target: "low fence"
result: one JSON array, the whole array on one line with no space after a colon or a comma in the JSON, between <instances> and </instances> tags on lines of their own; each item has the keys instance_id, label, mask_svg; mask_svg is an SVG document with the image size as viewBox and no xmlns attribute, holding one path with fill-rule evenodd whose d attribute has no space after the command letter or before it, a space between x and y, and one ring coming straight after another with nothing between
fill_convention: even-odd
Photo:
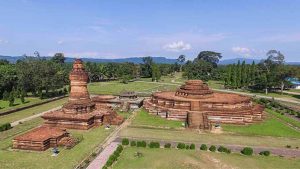
<instances>
[{"instance_id":1,"label":"low fence","mask_svg":"<svg viewBox=\"0 0 300 169\"><path fill-rule=\"evenodd\" d=\"M22 107L9 110L5 111L0 113L0 116L2 116L13 113L19 111L23 110L37 106L45 104L51 102L62 99L68 96L66 95L62 96L61 96L46 100L47 101L44 101L30 105Z\"/></svg>"}]
</instances>

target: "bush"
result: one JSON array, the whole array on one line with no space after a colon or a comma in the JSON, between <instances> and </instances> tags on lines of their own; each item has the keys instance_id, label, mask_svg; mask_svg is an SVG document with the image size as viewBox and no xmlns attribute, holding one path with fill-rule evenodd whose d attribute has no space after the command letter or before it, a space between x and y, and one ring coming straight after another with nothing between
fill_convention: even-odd
<instances>
[{"instance_id":1,"label":"bush","mask_svg":"<svg viewBox=\"0 0 300 169\"><path fill-rule=\"evenodd\" d=\"M216 150L216 146L213 145L209 147L209 149L211 152L215 152Z\"/></svg>"},{"instance_id":2,"label":"bush","mask_svg":"<svg viewBox=\"0 0 300 169\"><path fill-rule=\"evenodd\" d=\"M122 145L118 145L117 149L115 150L121 153L123 150L123 146Z\"/></svg>"},{"instance_id":3,"label":"bush","mask_svg":"<svg viewBox=\"0 0 300 169\"><path fill-rule=\"evenodd\" d=\"M136 146L136 141L131 141L130 144L130 146Z\"/></svg>"},{"instance_id":4,"label":"bush","mask_svg":"<svg viewBox=\"0 0 300 169\"><path fill-rule=\"evenodd\" d=\"M103 169L107 169L107 166L106 165L101 168Z\"/></svg>"},{"instance_id":5,"label":"bush","mask_svg":"<svg viewBox=\"0 0 300 169\"><path fill-rule=\"evenodd\" d=\"M149 145L150 148L160 148L160 143L158 142L150 142Z\"/></svg>"},{"instance_id":6,"label":"bush","mask_svg":"<svg viewBox=\"0 0 300 169\"><path fill-rule=\"evenodd\" d=\"M247 155L252 155L253 153L253 149L250 147L245 147L241 152L242 154Z\"/></svg>"},{"instance_id":7,"label":"bush","mask_svg":"<svg viewBox=\"0 0 300 169\"><path fill-rule=\"evenodd\" d=\"M166 143L164 146L164 148L171 148L171 144L170 143Z\"/></svg>"},{"instance_id":8,"label":"bush","mask_svg":"<svg viewBox=\"0 0 300 169\"><path fill-rule=\"evenodd\" d=\"M9 105L10 107L14 106L14 101L15 101L13 92L11 92L9 96L8 102L9 100Z\"/></svg>"},{"instance_id":9,"label":"bush","mask_svg":"<svg viewBox=\"0 0 300 169\"><path fill-rule=\"evenodd\" d=\"M146 145L147 145L145 141L137 141L137 147L146 147Z\"/></svg>"},{"instance_id":10,"label":"bush","mask_svg":"<svg viewBox=\"0 0 300 169\"><path fill-rule=\"evenodd\" d=\"M190 146L187 144L186 146L185 144L185 149L189 149Z\"/></svg>"},{"instance_id":11,"label":"bush","mask_svg":"<svg viewBox=\"0 0 300 169\"><path fill-rule=\"evenodd\" d=\"M106 163L107 168L108 167L112 165L113 163L113 161L109 159Z\"/></svg>"},{"instance_id":12,"label":"bush","mask_svg":"<svg viewBox=\"0 0 300 169\"><path fill-rule=\"evenodd\" d=\"M222 146L221 146L216 150L219 152L225 152L226 150L226 148Z\"/></svg>"},{"instance_id":13,"label":"bush","mask_svg":"<svg viewBox=\"0 0 300 169\"><path fill-rule=\"evenodd\" d=\"M183 143L178 143L177 148L180 149L184 149L185 148L185 144Z\"/></svg>"},{"instance_id":14,"label":"bush","mask_svg":"<svg viewBox=\"0 0 300 169\"><path fill-rule=\"evenodd\" d=\"M189 148L192 150L196 149L195 148L195 144L191 144Z\"/></svg>"},{"instance_id":15,"label":"bush","mask_svg":"<svg viewBox=\"0 0 300 169\"><path fill-rule=\"evenodd\" d=\"M286 145L286 148L291 148L291 145Z\"/></svg>"},{"instance_id":16,"label":"bush","mask_svg":"<svg viewBox=\"0 0 300 169\"><path fill-rule=\"evenodd\" d=\"M207 150L207 145L206 144L202 144L200 148L200 150L208 151Z\"/></svg>"},{"instance_id":17,"label":"bush","mask_svg":"<svg viewBox=\"0 0 300 169\"><path fill-rule=\"evenodd\" d=\"M122 145L129 145L129 140L127 138L123 138L122 141Z\"/></svg>"},{"instance_id":18,"label":"bush","mask_svg":"<svg viewBox=\"0 0 300 169\"><path fill-rule=\"evenodd\" d=\"M8 130L12 128L10 123L3 123L5 124L1 124L0 127L0 131L3 131Z\"/></svg>"},{"instance_id":19,"label":"bush","mask_svg":"<svg viewBox=\"0 0 300 169\"><path fill-rule=\"evenodd\" d=\"M268 156L271 154L270 151L261 151L259 154L261 155Z\"/></svg>"},{"instance_id":20,"label":"bush","mask_svg":"<svg viewBox=\"0 0 300 169\"><path fill-rule=\"evenodd\" d=\"M231 153L231 150L223 146L221 146L217 149L219 153L220 152L224 152L228 154Z\"/></svg>"}]
</instances>

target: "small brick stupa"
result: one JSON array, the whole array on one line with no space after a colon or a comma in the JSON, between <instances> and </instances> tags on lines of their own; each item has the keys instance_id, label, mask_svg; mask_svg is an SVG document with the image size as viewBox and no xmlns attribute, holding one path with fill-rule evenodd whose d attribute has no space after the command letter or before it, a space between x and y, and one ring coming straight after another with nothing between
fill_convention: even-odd
<instances>
[{"instance_id":1,"label":"small brick stupa","mask_svg":"<svg viewBox=\"0 0 300 169\"><path fill-rule=\"evenodd\" d=\"M73 65L73 69L69 76L71 88L68 104L63 105L62 109L57 111L47 113L41 117L46 120L45 124L52 126L61 127L71 129L82 129L87 130L95 125L106 124L120 124L123 120L122 116L118 116L116 112L107 107L99 105L98 106L93 102L91 101L90 96L87 89L88 75L84 68L82 60L76 59Z\"/></svg>"},{"instance_id":2,"label":"small brick stupa","mask_svg":"<svg viewBox=\"0 0 300 169\"><path fill-rule=\"evenodd\" d=\"M263 120L263 112L264 108L260 105L254 105L252 102L250 97L234 94L215 92L209 89L208 85L200 80L189 80L175 92L160 92L154 93L150 99L144 100L144 106L151 114L160 116L172 120L180 120L186 122L190 128L210 129L213 124L223 123L234 124L249 124Z\"/></svg>"}]
</instances>

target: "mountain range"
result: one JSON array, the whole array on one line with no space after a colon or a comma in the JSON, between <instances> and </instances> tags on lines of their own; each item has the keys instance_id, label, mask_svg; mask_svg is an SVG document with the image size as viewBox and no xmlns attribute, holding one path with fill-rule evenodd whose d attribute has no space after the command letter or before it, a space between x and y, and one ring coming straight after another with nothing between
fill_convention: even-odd
<instances>
[{"instance_id":1,"label":"mountain range","mask_svg":"<svg viewBox=\"0 0 300 169\"><path fill-rule=\"evenodd\" d=\"M113 62L114 63L118 63L131 62L136 64L143 63L142 57L130 57L128 58L123 58L109 59L89 58L82 58L82 60L86 62L105 63ZM258 63L262 60L257 59L245 58L236 58L232 59L224 59L219 61L219 65L224 65L236 63L240 60L240 62L244 61L247 63L245 64L250 64L254 61L256 63ZM164 57L153 57L153 61L156 63L160 63L171 64L175 63L177 60ZM0 55L0 59L5 59L12 63L16 63L16 61L23 58L22 56L6 56ZM70 57L66 57L65 63L66 62L73 62L75 58ZM300 65L300 62L286 62L286 64L293 65ZM48 59L52 58L49 56L44 57L44 58Z\"/></svg>"}]
</instances>

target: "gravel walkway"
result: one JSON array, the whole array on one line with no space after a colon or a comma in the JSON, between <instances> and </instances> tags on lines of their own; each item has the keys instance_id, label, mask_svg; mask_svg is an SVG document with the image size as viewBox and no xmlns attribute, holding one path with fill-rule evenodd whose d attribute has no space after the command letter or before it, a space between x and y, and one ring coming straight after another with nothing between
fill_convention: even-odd
<instances>
[{"instance_id":1,"label":"gravel walkway","mask_svg":"<svg viewBox=\"0 0 300 169\"><path fill-rule=\"evenodd\" d=\"M19 124L33 119L41 116L46 113L60 109L61 109L62 106L61 106L54 108L40 113L27 117L20 120L15 121L11 123L12 128L13 127Z\"/></svg>"}]
</instances>

